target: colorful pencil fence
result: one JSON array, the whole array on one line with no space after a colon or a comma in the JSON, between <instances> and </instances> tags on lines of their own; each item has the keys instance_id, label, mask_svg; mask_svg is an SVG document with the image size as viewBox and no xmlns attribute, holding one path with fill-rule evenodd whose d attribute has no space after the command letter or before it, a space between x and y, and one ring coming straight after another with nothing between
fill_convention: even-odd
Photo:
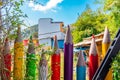
<instances>
[{"instance_id":1,"label":"colorful pencil fence","mask_svg":"<svg viewBox=\"0 0 120 80\"><path fill-rule=\"evenodd\" d=\"M23 67L24 63L23 59L24 55L24 49L21 36L21 29L19 25L18 27L17 36L15 40L14 47L14 58L13 75L13 79L16 80L24 80L24 74ZM73 80L73 46L72 37L69 25L66 32L66 33L64 45L64 80ZM28 80L36 80L36 60L35 49L32 37L31 35L29 42L28 49L28 51L26 55L27 56L26 63L26 68L25 79ZM9 42L8 38L6 38L3 50L3 56L0 57L4 60L2 62L5 64L1 64L0 68L1 67L3 67L3 69L1 69L0 75L2 80L11 80L11 68L12 64L11 63L12 57L10 53L10 49ZM51 80L60 80L60 52L58 47L57 36L55 36L54 39L54 46L53 50L54 52L51 57L51 69L52 71ZM89 80L93 80L92 79L98 67L98 55L95 40L94 34L92 37L92 40L89 52ZM83 55L83 51L80 51L79 53L78 60L76 68L76 79L79 80L86 80L86 67L85 60ZM41 80L47 80L48 78L48 66L45 54L42 53L41 56L41 60L40 58L38 72L39 74L38 79ZM102 58L103 60L105 56L110 45L110 34L108 29L106 26L104 33L104 35L102 45ZM106 80L113 80L112 71L111 69L110 69L105 79Z\"/></svg>"},{"instance_id":2,"label":"colorful pencil fence","mask_svg":"<svg viewBox=\"0 0 120 80\"><path fill-rule=\"evenodd\" d=\"M48 66L45 54L43 53L42 52L41 57L39 64L39 70L38 68L39 74L39 78L38 76L39 80L47 80L48 74Z\"/></svg>"},{"instance_id":3,"label":"colorful pencil fence","mask_svg":"<svg viewBox=\"0 0 120 80\"><path fill-rule=\"evenodd\" d=\"M77 75L76 80L86 80L86 67L85 60L83 55L83 51L81 49L78 56L78 60L76 68L76 73Z\"/></svg>"},{"instance_id":4,"label":"colorful pencil fence","mask_svg":"<svg viewBox=\"0 0 120 80\"><path fill-rule=\"evenodd\" d=\"M96 45L95 40L94 34L92 37L92 40L89 53L89 80L93 80L92 79L98 67L98 57Z\"/></svg>"},{"instance_id":5,"label":"colorful pencil fence","mask_svg":"<svg viewBox=\"0 0 120 80\"><path fill-rule=\"evenodd\" d=\"M64 80L73 80L73 46L72 37L69 25L66 32L66 35L64 45Z\"/></svg>"},{"instance_id":6,"label":"colorful pencil fence","mask_svg":"<svg viewBox=\"0 0 120 80\"><path fill-rule=\"evenodd\" d=\"M26 79L31 80L36 80L36 62L35 49L32 39L32 37L31 35L28 47L27 57L26 62Z\"/></svg>"},{"instance_id":7,"label":"colorful pencil fence","mask_svg":"<svg viewBox=\"0 0 120 80\"><path fill-rule=\"evenodd\" d=\"M58 47L57 36L55 36L54 39L54 47L53 51L54 49L54 54L52 54L51 62L51 66L52 72L51 80L60 80L60 52Z\"/></svg>"},{"instance_id":8,"label":"colorful pencil fence","mask_svg":"<svg viewBox=\"0 0 120 80\"><path fill-rule=\"evenodd\" d=\"M21 34L21 30L20 26L18 26L17 37L15 40L14 47L14 71L13 69L14 80L23 80L23 62L24 50L22 40Z\"/></svg>"}]
</instances>

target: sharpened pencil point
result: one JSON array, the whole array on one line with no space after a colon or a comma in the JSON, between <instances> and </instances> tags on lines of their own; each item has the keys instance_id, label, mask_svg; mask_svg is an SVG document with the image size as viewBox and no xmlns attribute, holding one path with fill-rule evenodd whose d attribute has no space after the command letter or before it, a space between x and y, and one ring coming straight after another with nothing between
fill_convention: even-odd
<instances>
[{"instance_id":1,"label":"sharpened pencil point","mask_svg":"<svg viewBox=\"0 0 120 80\"><path fill-rule=\"evenodd\" d=\"M105 28L103 40L103 43L109 43L111 41L110 38L110 33L108 28L106 26Z\"/></svg>"},{"instance_id":2,"label":"sharpened pencil point","mask_svg":"<svg viewBox=\"0 0 120 80\"><path fill-rule=\"evenodd\" d=\"M83 54L83 51L81 49L78 56L78 59L77 66L85 66L85 62Z\"/></svg>"},{"instance_id":3,"label":"sharpened pencil point","mask_svg":"<svg viewBox=\"0 0 120 80\"><path fill-rule=\"evenodd\" d=\"M21 27L19 26L18 25L17 36L15 40L15 42L22 42L22 38L21 31Z\"/></svg>"},{"instance_id":4,"label":"sharpened pencil point","mask_svg":"<svg viewBox=\"0 0 120 80\"><path fill-rule=\"evenodd\" d=\"M66 43L74 43L72 41L72 37L70 29L70 26L68 25L66 33L65 42Z\"/></svg>"},{"instance_id":5,"label":"sharpened pencil point","mask_svg":"<svg viewBox=\"0 0 120 80\"><path fill-rule=\"evenodd\" d=\"M94 35L92 35L92 40L89 53L90 54L96 55L97 53L97 51L95 39Z\"/></svg>"}]
</instances>

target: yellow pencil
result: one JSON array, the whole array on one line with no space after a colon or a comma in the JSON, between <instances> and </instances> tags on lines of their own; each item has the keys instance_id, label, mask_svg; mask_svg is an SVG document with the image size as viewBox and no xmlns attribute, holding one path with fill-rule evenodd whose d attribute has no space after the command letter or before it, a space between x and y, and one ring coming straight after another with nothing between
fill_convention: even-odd
<instances>
[{"instance_id":1,"label":"yellow pencil","mask_svg":"<svg viewBox=\"0 0 120 80\"><path fill-rule=\"evenodd\" d=\"M105 56L110 45L110 34L108 28L106 26L104 33L104 35L102 43L102 60L103 60ZM110 69L105 79L106 80L113 80L112 74L112 70Z\"/></svg>"},{"instance_id":2,"label":"yellow pencil","mask_svg":"<svg viewBox=\"0 0 120 80\"><path fill-rule=\"evenodd\" d=\"M13 72L14 80L23 80L23 62L24 50L22 41L21 37L21 33L20 29L21 31L20 27L21 26L18 27L17 38L15 39L14 50L14 68Z\"/></svg>"}]
</instances>

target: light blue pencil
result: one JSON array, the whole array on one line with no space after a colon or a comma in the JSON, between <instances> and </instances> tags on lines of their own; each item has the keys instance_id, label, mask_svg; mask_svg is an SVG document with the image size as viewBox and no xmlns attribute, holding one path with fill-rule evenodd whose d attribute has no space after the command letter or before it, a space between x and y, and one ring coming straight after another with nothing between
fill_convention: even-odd
<instances>
[{"instance_id":1,"label":"light blue pencil","mask_svg":"<svg viewBox=\"0 0 120 80\"><path fill-rule=\"evenodd\" d=\"M83 54L84 53L80 50L79 54L78 59L76 70L76 75L77 73L76 77L77 75L76 80L86 80L86 67L84 58Z\"/></svg>"}]
</instances>

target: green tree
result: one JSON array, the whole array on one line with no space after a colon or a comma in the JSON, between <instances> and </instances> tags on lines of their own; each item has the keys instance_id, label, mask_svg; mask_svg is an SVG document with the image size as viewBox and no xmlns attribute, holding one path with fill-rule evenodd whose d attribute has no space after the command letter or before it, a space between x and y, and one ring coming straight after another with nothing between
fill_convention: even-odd
<instances>
[{"instance_id":1,"label":"green tree","mask_svg":"<svg viewBox=\"0 0 120 80\"><path fill-rule=\"evenodd\" d=\"M102 7L104 11L105 14L108 15L108 21L106 22L107 26L109 26L110 31L112 35L112 39L114 35L115 36L116 31L117 33L118 28L120 28L120 17L119 19L120 15L120 0L95 0L104 6Z\"/></svg>"},{"instance_id":2,"label":"green tree","mask_svg":"<svg viewBox=\"0 0 120 80\"><path fill-rule=\"evenodd\" d=\"M112 80L119 80L120 78L120 73L119 75L120 71L120 51L115 58L113 60L112 66L114 79Z\"/></svg>"},{"instance_id":3,"label":"green tree","mask_svg":"<svg viewBox=\"0 0 120 80\"><path fill-rule=\"evenodd\" d=\"M0 72L1 74L4 69L5 71L4 67L2 67L4 64L3 59L2 55L3 57L2 51L3 53L3 47L6 36L7 38L8 36L9 40L13 40L16 36L16 30L19 24L20 25L24 25L24 23L23 18L27 16L21 11L20 6L22 6L24 1L22 0L0 0ZM0 80L2 78L3 80L5 76L0 76Z\"/></svg>"},{"instance_id":4,"label":"green tree","mask_svg":"<svg viewBox=\"0 0 120 80\"><path fill-rule=\"evenodd\" d=\"M98 8L96 11L92 11L89 6L89 5L86 6L86 10L79 16L75 23L72 24L73 28L72 32L73 38L74 43L78 43L79 42L83 40L81 39L91 36L93 34L97 34L104 31L104 28L107 26L109 28L112 40L114 38L116 31L117 33L118 28L120 28L120 4L119 5L120 1L118 0L106 0L102 1L100 0L96 0L102 3L103 4L102 7Z\"/></svg>"},{"instance_id":5,"label":"green tree","mask_svg":"<svg viewBox=\"0 0 120 80\"><path fill-rule=\"evenodd\" d=\"M16 33L16 29L20 23L20 25L24 25L24 20L21 18L26 17L27 17L26 14L24 14L20 8L20 6L22 6L24 1L22 0L5 0L0 2L3 4L0 6L0 14L1 12L0 19L1 23L0 24L0 32L2 32L4 36L4 37L0 38L4 41L4 38L5 37L9 37L10 39L15 37L13 35L17 34Z\"/></svg>"},{"instance_id":6,"label":"green tree","mask_svg":"<svg viewBox=\"0 0 120 80\"><path fill-rule=\"evenodd\" d=\"M90 36L93 34L97 34L104 30L104 28L106 24L105 24L107 21L108 20L107 15L102 12L99 11L101 10L99 10L95 12L91 10L89 6L87 6L85 11L80 15L74 24L72 24L73 27L72 34L74 37L73 36L73 41L76 43L82 41L82 39Z\"/></svg>"}]
</instances>

